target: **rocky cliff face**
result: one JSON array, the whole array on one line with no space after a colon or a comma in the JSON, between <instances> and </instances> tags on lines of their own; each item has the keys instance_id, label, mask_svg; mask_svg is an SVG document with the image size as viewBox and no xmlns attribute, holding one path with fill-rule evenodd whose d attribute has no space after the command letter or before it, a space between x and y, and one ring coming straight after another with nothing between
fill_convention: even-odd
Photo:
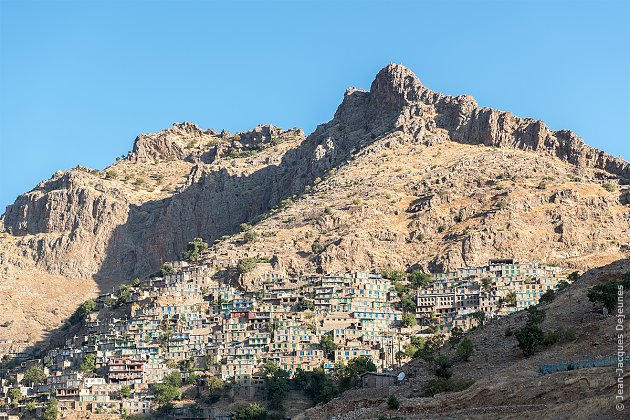
<instances>
[{"instance_id":1,"label":"rocky cliff face","mask_svg":"<svg viewBox=\"0 0 630 420\"><path fill-rule=\"evenodd\" d=\"M550 131L543 122L520 118L505 112L479 107L470 96L450 97L428 90L408 68L391 64L378 73L369 92L349 88L333 119L305 138L302 131L263 126L236 135L201 129L192 123L181 123L159 133L138 135L130 156L99 174L79 169L59 173L29 193L21 195L2 217L3 231L17 238L15 252L32 260L37 268L54 274L107 277L122 280L156 271L164 260L178 259L188 240L199 235L210 241L237 232L239 224L256 219L288 198L301 194L332 170L345 168L343 181L333 176L326 183L335 187L334 201L343 195L356 194L376 179L385 184L399 174L392 173L392 154L398 154L394 161L408 160L406 181L398 186L400 207L374 210L357 204L348 206L347 213L370 221L374 214L406 224L403 232L374 231L369 226L355 238L346 235L321 255L302 257L279 255L280 267L308 267L313 264L324 270L347 268L360 261L355 268L373 268L377 264L411 262L434 268L476 262L498 251L521 255L522 234L508 229L518 223L499 216L493 205L524 217L532 208L564 202L585 212L550 214L551 221L532 234L530 240L545 242L560 235L576 257L582 252L619 252L624 243L614 226L628 220L620 196L597 187L595 195L564 184L575 168L585 173L584 180L597 185L605 178L618 185L628 182L630 171L628 163L585 145L576 135L568 131ZM530 171L532 178L563 176L562 189L541 197L517 182L499 194L487 179L477 180L474 174L479 171L487 178L507 162ZM423 237L432 239L424 245L429 251L403 256L374 257L373 241L411 244ZM481 223L462 237L433 236L439 228L449 229L472 216ZM322 218L319 235L328 243L327 232L349 224L341 214L335 219ZM472 149L459 149L454 144L494 146L503 153L487 147L477 163L464 158ZM609 232L603 236L601 226L588 235L586 229L591 217L613 219ZM440 153L454 153L460 160L448 161L431 155L441 147ZM551 162L566 162L559 174L543 167ZM362 178L359 163L374 170ZM398 220L401 214L411 215L410 220ZM464 193L474 190L478 196L471 198ZM520 176L506 167L507 176ZM437 193L446 184L451 192ZM526 151L525 156L509 151Z\"/></svg>"}]
</instances>

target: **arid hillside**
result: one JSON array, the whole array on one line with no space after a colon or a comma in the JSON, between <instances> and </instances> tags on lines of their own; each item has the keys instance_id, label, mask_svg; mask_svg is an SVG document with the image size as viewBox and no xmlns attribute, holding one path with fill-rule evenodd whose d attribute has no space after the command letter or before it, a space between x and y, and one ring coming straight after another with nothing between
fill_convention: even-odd
<instances>
[{"instance_id":1,"label":"arid hillside","mask_svg":"<svg viewBox=\"0 0 630 420\"><path fill-rule=\"evenodd\" d=\"M0 337L25 345L46 337L46 331L57 328L79 302L118 283L156 272L164 261L180 259L187 242L198 236L213 244L203 258L239 258L261 255L272 261L237 279L232 271L217 273L248 287L256 283L256 275L268 270L292 274L313 271L331 272L378 269L387 266L406 269L412 266L434 271L485 262L490 257L505 256L585 269L599 266L627 256L630 251L629 163L587 146L570 131L551 131L541 122L478 106L470 96L449 97L429 90L407 67L389 64L376 77L369 91L348 89L332 120L305 137L301 130L262 126L236 134L201 129L190 123L182 123L155 134L139 135L131 152L101 172L81 167L59 173L18 198L2 215L0 243L0 325ZM253 226L248 242L240 231L242 222Z\"/></svg>"}]
</instances>

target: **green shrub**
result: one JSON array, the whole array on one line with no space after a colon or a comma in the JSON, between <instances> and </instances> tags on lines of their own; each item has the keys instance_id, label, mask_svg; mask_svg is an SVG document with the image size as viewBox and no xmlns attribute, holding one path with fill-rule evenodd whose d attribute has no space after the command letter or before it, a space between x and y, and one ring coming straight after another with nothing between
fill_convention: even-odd
<instances>
[{"instance_id":1,"label":"green shrub","mask_svg":"<svg viewBox=\"0 0 630 420\"><path fill-rule=\"evenodd\" d=\"M424 396L432 397L439 393L446 392L457 392L462 391L470 387L475 381L471 379L463 380L464 379L458 380L449 379L440 378L436 379L430 380L427 384L425 391Z\"/></svg>"},{"instance_id":2,"label":"green shrub","mask_svg":"<svg viewBox=\"0 0 630 420\"><path fill-rule=\"evenodd\" d=\"M519 347L526 358L534 354L539 345L543 344L545 337L544 333L539 326L545 318L545 312L534 307L530 307L528 310L528 319L525 326L515 332L515 336L517 339Z\"/></svg>"},{"instance_id":3,"label":"green shrub","mask_svg":"<svg viewBox=\"0 0 630 420\"><path fill-rule=\"evenodd\" d=\"M403 272L399 270L395 270L387 268L380 270L380 273L383 278L391 280L395 282L399 282L403 280L404 276Z\"/></svg>"},{"instance_id":4,"label":"green shrub","mask_svg":"<svg viewBox=\"0 0 630 420\"><path fill-rule=\"evenodd\" d=\"M537 189L542 190L548 189L547 188L547 183L544 181L540 181L537 187Z\"/></svg>"},{"instance_id":5,"label":"green shrub","mask_svg":"<svg viewBox=\"0 0 630 420\"><path fill-rule=\"evenodd\" d=\"M390 409L394 410L398 410L400 406L400 403L397 397L393 394L390 394L387 400L387 404Z\"/></svg>"},{"instance_id":6,"label":"green shrub","mask_svg":"<svg viewBox=\"0 0 630 420\"><path fill-rule=\"evenodd\" d=\"M432 275L416 270L414 270L408 275L408 279L411 285L416 289L420 287L428 285L432 282Z\"/></svg>"},{"instance_id":7,"label":"green shrub","mask_svg":"<svg viewBox=\"0 0 630 420\"><path fill-rule=\"evenodd\" d=\"M77 324L82 321L92 312L96 311L97 307L96 302L92 299L88 299L80 305L70 318L70 324L73 325Z\"/></svg>"},{"instance_id":8,"label":"green shrub","mask_svg":"<svg viewBox=\"0 0 630 420\"><path fill-rule=\"evenodd\" d=\"M311 247L312 251L314 254L318 254L324 251L325 247L318 241L316 241L312 243Z\"/></svg>"},{"instance_id":9,"label":"green shrub","mask_svg":"<svg viewBox=\"0 0 630 420\"><path fill-rule=\"evenodd\" d=\"M208 248L208 244L200 237L196 237L192 241L188 243L186 251L184 253L184 259L191 261L198 261L202 254L202 252Z\"/></svg>"},{"instance_id":10,"label":"green shrub","mask_svg":"<svg viewBox=\"0 0 630 420\"><path fill-rule=\"evenodd\" d=\"M108 170L107 170L105 175L107 179L114 179L118 178L118 172L112 169Z\"/></svg>"},{"instance_id":11,"label":"green shrub","mask_svg":"<svg viewBox=\"0 0 630 420\"><path fill-rule=\"evenodd\" d=\"M550 303L554 300L556 296L556 292L553 290L551 289L547 291L540 297L539 302L542 303Z\"/></svg>"},{"instance_id":12,"label":"green shrub","mask_svg":"<svg viewBox=\"0 0 630 420\"><path fill-rule=\"evenodd\" d=\"M256 403L252 403L247 406L239 409L231 413L231 420L267 420L268 414L266 410L263 407Z\"/></svg>"},{"instance_id":13,"label":"green shrub","mask_svg":"<svg viewBox=\"0 0 630 420\"><path fill-rule=\"evenodd\" d=\"M548 331L544 333L543 345L546 346L550 346L555 344L559 341L560 337L560 332L556 330L552 331Z\"/></svg>"},{"instance_id":14,"label":"green shrub","mask_svg":"<svg viewBox=\"0 0 630 420\"><path fill-rule=\"evenodd\" d=\"M58 407L58 403L56 399L54 398L50 398L46 405L42 414L42 418L45 420L57 420L60 414L60 411Z\"/></svg>"},{"instance_id":15,"label":"green shrub","mask_svg":"<svg viewBox=\"0 0 630 420\"><path fill-rule=\"evenodd\" d=\"M124 398L130 398L131 396L131 389L129 386L125 385L121 387L120 392L120 396Z\"/></svg>"},{"instance_id":16,"label":"green shrub","mask_svg":"<svg viewBox=\"0 0 630 420\"><path fill-rule=\"evenodd\" d=\"M14 387L9 389L7 393L7 397L11 400L10 404L14 407L17 407L22 397L21 392L19 388Z\"/></svg>"},{"instance_id":17,"label":"green shrub","mask_svg":"<svg viewBox=\"0 0 630 420\"><path fill-rule=\"evenodd\" d=\"M617 303L619 286L622 284L627 287L623 282L621 283L616 281L609 281L609 282L598 284L589 289L588 288L587 296L589 300L594 303L600 303L607 308L608 312L611 313L615 310Z\"/></svg>"},{"instance_id":18,"label":"green shrub","mask_svg":"<svg viewBox=\"0 0 630 420\"><path fill-rule=\"evenodd\" d=\"M92 373L96 367L96 355L92 353L91 353L84 355L83 361L80 366L80 369L82 373L87 374Z\"/></svg>"},{"instance_id":19,"label":"green shrub","mask_svg":"<svg viewBox=\"0 0 630 420\"><path fill-rule=\"evenodd\" d=\"M407 328L412 327L417 325L417 321L415 315L411 313L407 313L402 316L401 323L402 328Z\"/></svg>"},{"instance_id":20,"label":"green shrub","mask_svg":"<svg viewBox=\"0 0 630 420\"><path fill-rule=\"evenodd\" d=\"M258 236L255 231L250 230L244 233L243 239L245 243L250 243L254 242L258 240Z\"/></svg>"},{"instance_id":21,"label":"green shrub","mask_svg":"<svg viewBox=\"0 0 630 420\"><path fill-rule=\"evenodd\" d=\"M26 371L21 382L23 385L30 386L41 385L46 383L47 376L46 376L42 367L40 366L33 366Z\"/></svg>"},{"instance_id":22,"label":"green shrub","mask_svg":"<svg viewBox=\"0 0 630 420\"><path fill-rule=\"evenodd\" d=\"M256 259L252 258L243 258L238 261L237 268L238 272L241 274L249 273L255 269L257 265L257 263Z\"/></svg>"},{"instance_id":23,"label":"green shrub","mask_svg":"<svg viewBox=\"0 0 630 420\"><path fill-rule=\"evenodd\" d=\"M564 331L563 336L564 340L569 341L575 341L577 337L576 336L575 330L571 329L573 328L568 328L568 329Z\"/></svg>"},{"instance_id":24,"label":"green shrub","mask_svg":"<svg viewBox=\"0 0 630 420\"><path fill-rule=\"evenodd\" d=\"M617 189L616 188L613 184L610 183L606 183L601 186L607 191L609 192L613 192Z\"/></svg>"},{"instance_id":25,"label":"green shrub","mask_svg":"<svg viewBox=\"0 0 630 420\"><path fill-rule=\"evenodd\" d=\"M464 361L468 361L473 353L474 349L471 339L465 338L460 344L458 347L457 352L458 356L462 358Z\"/></svg>"},{"instance_id":26,"label":"green shrub","mask_svg":"<svg viewBox=\"0 0 630 420\"><path fill-rule=\"evenodd\" d=\"M167 262L163 264L161 270L161 274L162 276L171 275L175 273L175 270L173 264L169 262Z\"/></svg>"},{"instance_id":27,"label":"green shrub","mask_svg":"<svg viewBox=\"0 0 630 420\"><path fill-rule=\"evenodd\" d=\"M515 292L511 291L505 296L504 301L503 301L506 306L510 306L515 307L517 304L517 296Z\"/></svg>"},{"instance_id":28,"label":"green shrub","mask_svg":"<svg viewBox=\"0 0 630 420\"><path fill-rule=\"evenodd\" d=\"M488 277L484 277L481 281L483 290L487 292L492 291L492 290L494 286L494 282L492 278Z\"/></svg>"}]
</instances>

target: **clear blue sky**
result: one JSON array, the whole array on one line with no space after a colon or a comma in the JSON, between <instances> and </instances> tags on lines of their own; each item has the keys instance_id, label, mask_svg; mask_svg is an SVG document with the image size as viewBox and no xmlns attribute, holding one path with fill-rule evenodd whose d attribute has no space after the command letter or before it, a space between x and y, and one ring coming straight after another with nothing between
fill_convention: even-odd
<instances>
[{"instance_id":1,"label":"clear blue sky","mask_svg":"<svg viewBox=\"0 0 630 420\"><path fill-rule=\"evenodd\" d=\"M331 118L347 86L369 87L377 71L391 60L409 66L428 87L449 94L472 94L480 104L547 121L551 129L571 129L592 145L630 160L630 144L627 126L630 121L630 9L628 1L392 1L268 2L118 1L0 1L0 213L20 193L31 189L41 180L50 177L56 169L68 169L79 164L101 169L130 149L137 133L158 131L177 121L192 121L205 128L244 130L261 123L305 128L307 132Z\"/></svg>"}]
</instances>

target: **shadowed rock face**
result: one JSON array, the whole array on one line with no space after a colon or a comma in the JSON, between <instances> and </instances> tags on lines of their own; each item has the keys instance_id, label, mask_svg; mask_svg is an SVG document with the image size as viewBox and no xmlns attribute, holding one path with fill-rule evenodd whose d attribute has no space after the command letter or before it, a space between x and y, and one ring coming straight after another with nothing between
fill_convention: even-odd
<instances>
[{"instance_id":1,"label":"shadowed rock face","mask_svg":"<svg viewBox=\"0 0 630 420\"><path fill-rule=\"evenodd\" d=\"M156 271L163 261L178 258L188 241L197 236L212 240L237 231L239 224L256 218L287 198L300 193L318 177L352 159L353 155L383 136L397 133L414 141L425 139L428 134L445 135L448 139L461 143L520 149L555 157L580 167L600 169L625 182L630 178L630 168L627 162L585 145L582 140L570 131L552 131L541 121L515 117L510 113L479 107L470 96L449 97L427 89L410 70L400 65L388 65L377 74L369 92L349 88L331 121L320 126L304 140L301 132L263 126L239 134L239 144L255 147L278 136L291 135L300 139L295 145L249 167L245 164L233 170L212 146L196 154L189 152L187 144L228 138L228 134L202 129L191 123L177 124L159 133L139 135L125 164L148 164L157 159L192 162L192 166L183 186L165 197L143 197L131 188L123 188L81 170L60 172L31 191L18 197L2 217L3 231L21 237L16 252L33 260L38 267L52 273L105 277L122 280ZM474 249L476 241L466 245Z\"/></svg>"}]
</instances>

